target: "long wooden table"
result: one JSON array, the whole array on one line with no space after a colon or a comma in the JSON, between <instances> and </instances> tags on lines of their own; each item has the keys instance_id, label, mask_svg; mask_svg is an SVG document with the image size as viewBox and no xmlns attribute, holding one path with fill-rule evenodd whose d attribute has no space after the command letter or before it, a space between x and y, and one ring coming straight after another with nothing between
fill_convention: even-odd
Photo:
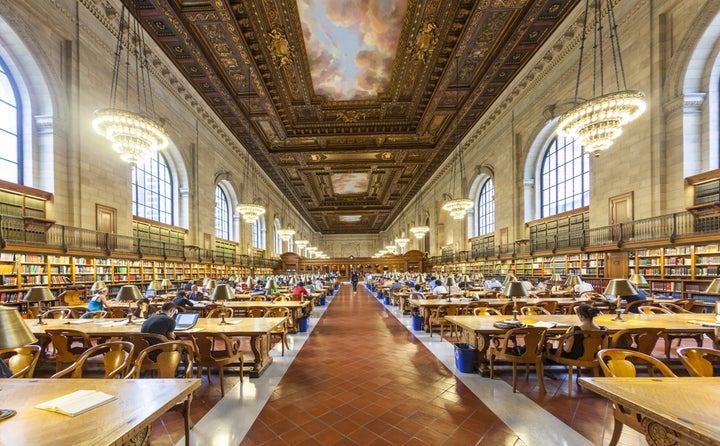
<instances>
[{"instance_id":1,"label":"long wooden table","mask_svg":"<svg viewBox=\"0 0 720 446\"><path fill-rule=\"evenodd\" d=\"M720 378L696 378L692 377L672 378L579 378L579 384L619 405L634 418L639 420L649 444L654 445L699 446L720 445L720 427L716 410L720 401Z\"/></svg>"},{"instance_id":2,"label":"long wooden table","mask_svg":"<svg viewBox=\"0 0 720 446\"><path fill-rule=\"evenodd\" d=\"M126 380L94 379L0 379L0 408L17 410L17 415L0 423L0 444L11 446L51 446L63 444L79 446L142 444L149 434L152 423L176 404L186 401L200 385L200 379L130 379ZM74 417L35 408L37 404L71 393L78 390L95 390L114 395L117 399Z\"/></svg>"},{"instance_id":3,"label":"long wooden table","mask_svg":"<svg viewBox=\"0 0 720 446\"><path fill-rule=\"evenodd\" d=\"M687 321L693 320L708 323L714 323L714 315L709 314L684 313L680 314L622 314L623 321L612 320L617 316L610 314L599 315L593 320L597 325L604 326L612 333L623 329L630 328L661 327L668 332L695 333L706 333L712 336L715 327L694 324ZM476 348L476 364L481 371L485 373L487 364L487 350L493 335L503 334L506 330L498 328L492 325L496 322L510 319L506 314L502 316L445 316L446 320L463 328L463 337L466 342ZM538 316L519 316L518 319L527 324L542 322L558 324L556 327L547 329L551 333L564 333L570 326L580 324L576 315L540 315Z\"/></svg>"},{"instance_id":4,"label":"long wooden table","mask_svg":"<svg viewBox=\"0 0 720 446\"><path fill-rule=\"evenodd\" d=\"M233 337L246 336L250 338L250 346L255 359L249 372L249 377L259 377L272 362L272 358L269 354L269 344L270 332L279 325L285 322L287 318L226 318L228 324L219 326L220 318L200 318L194 328L190 331L179 331L175 334L189 334L193 331L203 331L211 333L221 333ZM85 321L81 319L74 319L58 320L47 320L47 325L38 326L34 325L35 320L26 320L27 325L36 336L46 336L45 329L73 329L82 331L92 336L103 337L118 337L128 333L140 333L141 323L129 325L121 324L126 319L98 319L83 323L73 323L72 321ZM108 325L109 321L113 325Z\"/></svg>"}]
</instances>

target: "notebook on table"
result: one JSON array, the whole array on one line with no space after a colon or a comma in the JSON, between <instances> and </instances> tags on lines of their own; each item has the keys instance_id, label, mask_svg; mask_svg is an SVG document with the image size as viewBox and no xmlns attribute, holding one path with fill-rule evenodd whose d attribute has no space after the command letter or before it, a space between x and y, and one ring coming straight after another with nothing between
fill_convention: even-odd
<instances>
[{"instance_id":1,"label":"notebook on table","mask_svg":"<svg viewBox=\"0 0 720 446\"><path fill-rule=\"evenodd\" d=\"M195 326L198 320L199 316L199 312L186 312L182 313L178 313L175 320L176 324L175 331L179 331L186 330L190 329Z\"/></svg>"}]
</instances>

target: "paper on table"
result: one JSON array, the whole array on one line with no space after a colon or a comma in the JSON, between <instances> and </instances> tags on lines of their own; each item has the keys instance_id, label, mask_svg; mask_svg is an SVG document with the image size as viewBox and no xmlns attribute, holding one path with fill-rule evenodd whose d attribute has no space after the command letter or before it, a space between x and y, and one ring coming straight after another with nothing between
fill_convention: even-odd
<instances>
[{"instance_id":1,"label":"paper on table","mask_svg":"<svg viewBox=\"0 0 720 446\"><path fill-rule=\"evenodd\" d=\"M55 412L70 416L76 416L118 398L102 392L91 390L79 390L72 393L39 404L34 407Z\"/></svg>"},{"instance_id":2,"label":"paper on table","mask_svg":"<svg viewBox=\"0 0 720 446\"><path fill-rule=\"evenodd\" d=\"M89 323L95 321L92 319L89 318L85 319L71 319L66 321L65 323L68 324L73 324L77 325Z\"/></svg>"},{"instance_id":3,"label":"paper on table","mask_svg":"<svg viewBox=\"0 0 720 446\"><path fill-rule=\"evenodd\" d=\"M196 328L184 329L176 329L175 331L186 333L191 332L196 332L201 331L204 329L200 327L194 327Z\"/></svg>"},{"instance_id":4,"label":"paper on table","mask_svg":"<svg viewBox=\"0 0 720 446\"><path fill-rule=\"evenodd\" d=\"M720 323L709 322L705 321L692 320L688 320L688 323L704 326L709 327L720 327Z\"/></svg>"},{"instance_id":5,"label":"paper on table","mask_svg":"<svg viewBox=\"0 0 720 446\"><path fill-rule=\"evenodd\" d=\"M567 326L567 324L558 323L556 322L543 321L539 321L532 324L528 324L535 327L552 328L556 327Z\"/></svg>"}]
</instances>

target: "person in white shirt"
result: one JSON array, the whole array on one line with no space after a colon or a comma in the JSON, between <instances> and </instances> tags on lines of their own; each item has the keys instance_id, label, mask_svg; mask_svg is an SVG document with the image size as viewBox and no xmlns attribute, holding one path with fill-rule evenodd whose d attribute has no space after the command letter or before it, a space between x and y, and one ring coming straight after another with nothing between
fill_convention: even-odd
<instances>
[{"instance_id":1,"label":"person in white shirt","mask_svg":"<svg viewBox=\"0 0 720 446\"><path fill-rule=\"evenodd\" d=\"M575 284L573 291L578 294L588 291L594 291L594 287L589 283L584 281L580 283L576 285Z\"/></svg>"},{"instance_id":2,"label":"person in white shirt","mask_svg":"<svg viewBox=\"0 0 720 446\"><path fill-rule=\"evenodd\" d=\"M491 278L487 280L486 280L484 285L486 289L491 290L495 288L502 288L502 283L500 282L495 278Z\"/></svg>"},{"instance_id":3,"label":"person in white shirt","mask_svg":"<svg viewBox=\"0 0 720 446\"><path fill-rule=\"evenodd\" d=\"M436 296L443 294L445 295L449 293L447 287L441 284L440 284L433 288L432 293L435 297Z\"/></svg>"}]
</instances>

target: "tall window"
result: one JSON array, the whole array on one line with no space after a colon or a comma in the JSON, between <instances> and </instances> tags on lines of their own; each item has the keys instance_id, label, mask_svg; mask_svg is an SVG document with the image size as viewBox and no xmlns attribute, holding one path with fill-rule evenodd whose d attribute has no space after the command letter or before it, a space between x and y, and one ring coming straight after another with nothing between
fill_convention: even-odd
<instances>
[{"instance_id":1,"label":"tall window","mask_svg":"<svg viewBox=\"0 0 720 446\"><path fill-rule=\"evenodd\" d=\"M162 154L155 152L142 163L137 164L132 170L133 209L134 215L172 225L173 221L173 186L171 174L166 161Z\"/></svg>"},{"instance_id":2,"label":"tall window","mask_svg":"<svg viewBox=\"0 0 720 446\"><path fill-rule=\"evenodd\" d=\"M0 179L18 184L22 184L21 141L19 129L22 128L19 97L16 85L9 70L0 56Z\"/></svg>"},{"instance_id":3,"label":"tall window","mask_svg":"<svg viewBox=\"0 0 720 446\"><path fill-rule=\"evenodd\" d=\"M494 191L494 184L492 179L487 179L484 184L479 194L476 207L477 211L477 235L483 235L495 232L495 214Z\"/></svg>"},{"instance_id":4,"label":"tall window","mask_svg":"<svg viewBox=\"0 0 720 446\"><path fill-rule=\"evenodd\" d=\"M252 224L252 244L253 248L265 249L265 241L266 229L264 216L261 216L256 222Z\"/></svg>"},{"instance_id":5,"label":"tall window","mask_svg":"<svg viewBox=\"0 0 720 446\"><path fill-rule=\"evenodd\" d=\"M230 222L231 220L229 203L226 195L222 188L218 185L216 188L215 197L216 202L215 205L215 237L230 241Z\"/></svg>"},{"instance_id":6,"label":"tall window","mask_svg":"<svg viewBox=\"0 0 720 446\"><path fill-rule=\"evenodd\" d=\"M282 253L282 240L279 235L278 232L281 228L281 224L280 220L276 218L274 221L274 252L279 254Z\"/></svg>"},{"instance_id":7,"label":"tall window","mask_svg":"<svg viewBox=\"0 0 720 446\"><path fill-rule=\"evenodd\" d=\"M549 144L543 161L541 175L541 206L542 212L541 217L546 217L586 206L589 202L589 156L583 152L583 148L572 139L558 136Z\"/></svg>"}]
</instances>

